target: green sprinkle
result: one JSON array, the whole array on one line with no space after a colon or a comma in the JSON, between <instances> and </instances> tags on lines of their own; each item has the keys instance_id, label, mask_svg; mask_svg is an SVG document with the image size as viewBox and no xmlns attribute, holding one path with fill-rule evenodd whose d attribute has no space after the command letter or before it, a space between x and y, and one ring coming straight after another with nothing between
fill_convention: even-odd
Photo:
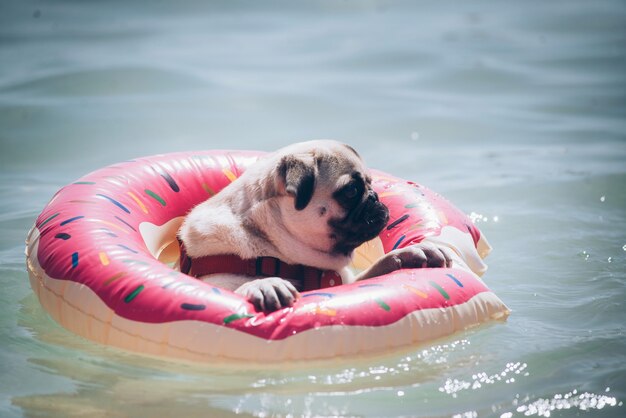
<instances>
[{"instance_id":1,"label":"green sprinkle","mask_svg":"<svg viewBox=\"0 0 626 418\"><path fill-rule=\"evenodd\" d=\"M450 298L449 294L440 286L436 283L432 281L428 282L437 290L440 292L443 297L447 300L451 299Z\"/></svg>"},{"instance_id":2,"label":"green sprinkle","mask_svg":"<svg viewBox=\"0 0 626 418\"><path fill-rule=\"evenodd\" d=\"M404 207L408 209L417 207L418 205L418 203L408 203L410 204L406 204Z\"/></svg>"},{"instance_id":3,"label":"green sprinkle","mask_svg":"<svg viewBox=\"0 0 626 418\"><path fill-rule=\"evenodd\" d=\"M166 206L166 203L164 199L163 199L158 195L154 192L148 189L145 189L145 193L151 197L159 202L162 206Z\"/></svg>"},{"instance_id":4,"label":"green sprinkle","mask_svg":"<svg viewBox=\"0 0 626 418\"><path fill-rule=\"evenodd\" d=\"M214 196L216 193L215 191L208 186L208 184L204 183L203 182L202 186L206 193L210 195L210 196Z\"/></svg>"},{"instance_id":5,"label":"green sprinkle","mask_svg":"<svg viewBox=\"0 0 626 418\"><path fill-rule=\"evenodd\" d=\"M75 182L72 184L79 185L93 185L97 184L95 182L87 181L77 181L79 182Z\"/></svg>"},{"instance_id":6,"label":"green sprinkle","mask_svg":"<svg viewBox=\"0 0 626 418\"><path fill-rule=\"evenodd\" d=\"M128 303L135 299L140 292L143 291L144 287L144 285L140 285L123 300L127 303Z\"/></svg>"},{"instance_id":7,"label":"green sprinkle","mask_svg":"<svg viewBox=\"0 0 626 418\"><path fill-rule=\"evenodd\" d=\"M223 320L224 322L224 324L228 324L234 321L245 318L252 318L255 316L251 314L240 314L236 313L228 316Z\"/></svg>"},{"instance_id":8,"label":"green sprinkle","mask_svg":"<svg viewBox=\"0 0 626 418\"><path fill-rule=\"evenodd\" d=\"M390 306L385 303L381 298L374 298L375 302L383 309L387 311L389 311L391 310Z\"/></svg>"}]
</instances>

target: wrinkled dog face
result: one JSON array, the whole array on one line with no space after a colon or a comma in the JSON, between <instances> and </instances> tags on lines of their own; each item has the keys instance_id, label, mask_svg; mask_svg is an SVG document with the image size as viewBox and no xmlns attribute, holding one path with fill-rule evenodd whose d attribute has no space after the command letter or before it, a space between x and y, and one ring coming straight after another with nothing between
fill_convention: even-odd
<instances>
[{"instance_id":1,"label":"wrinkled dog face","mask_svg":"<svg viewBox=\"0 0 626 418\"><path fill-rule=\"evenodd\" d=\"M350 256L353 250L361 244L377 236L388 222L388 210L379 200L371 185L371 179L360 157L355 150L344 144L324 141L324 146L301 145L282 157L278 166L278 178L283 180L287 195L279 203L283 221L291 234L310 247L329 254L343 257Z\"/></svg>"}]
</instances>

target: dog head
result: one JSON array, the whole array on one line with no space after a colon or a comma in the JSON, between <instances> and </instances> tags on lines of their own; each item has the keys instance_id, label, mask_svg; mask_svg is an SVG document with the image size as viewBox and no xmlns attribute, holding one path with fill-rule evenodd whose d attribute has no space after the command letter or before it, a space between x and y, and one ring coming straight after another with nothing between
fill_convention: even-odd
<instances>
[{"instance_id":1,"label":"dog head","mask_svg":"<svg viewBox=\"0 0 626 418\"><path fill-rule=\"evenodd\" d=\"M389 218L388 209L379 200L371 184L372 180L359 154L350 146L334 141L323 140L300 143L284 148L277 153L275 159L277 189L282 196L278 201L282 221L291 235L307 246L335 257L345 258L351 256L354 249L363 243L377 236L387 223Z\"/></svg>"}]
</instances>

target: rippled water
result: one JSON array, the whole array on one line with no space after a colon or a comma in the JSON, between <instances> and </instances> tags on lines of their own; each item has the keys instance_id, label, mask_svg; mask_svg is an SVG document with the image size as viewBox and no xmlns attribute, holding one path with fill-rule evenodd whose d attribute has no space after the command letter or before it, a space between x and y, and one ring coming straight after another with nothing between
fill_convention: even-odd
<instances>
[{"instance_id":1,"label":"rippled water","mask_svg":"<svg viewBox=\"0 0 626 418\"><path fill-rule=\"evenodd\" d=\"M624 334L626 279L626 4L622 1L430 2L328 1L299 2L111 2L29 1L0 3L0 315L0 416L190 416L271 415L479 417L553 416L626 416L626 338ZM180 150L226 148L271 150L293 141L320 137L338 138L353 144L372 166L424 183L445 195L473 216L494 247L485 280L513 310L508 322L481 327L443 340L378 357L278 367L171 364L102 347L68 333L47 317L30 290L24 266L23 241L35 217L57 188L98 167L133 157Z\"/></svg>"}]
</instances>

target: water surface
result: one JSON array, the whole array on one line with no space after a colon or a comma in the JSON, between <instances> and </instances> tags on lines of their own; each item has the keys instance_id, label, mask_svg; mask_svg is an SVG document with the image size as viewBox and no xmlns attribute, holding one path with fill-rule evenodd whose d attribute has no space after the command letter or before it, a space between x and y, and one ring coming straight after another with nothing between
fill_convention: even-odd
<instances>
[{"instance_id":1,"label":"water surface","mask_svg":"<svg viewBox=\"0 0 626 418\"><path fill-rule=\"evenodd\" d=\"M468 417L575 416L590 410L589 416L618 417L626 415L626 338L624 334L626 283L626 6L622 0L494 2L332 1L204 2L190 0L175 2L3 2L0 6L0 237L0 416L192 416L271 415ZM508 322L485 326L436 342L377 357L287 367L193 366L151 359L102 347L69 333L49 319L30 290L24 265L23 241L35 217L58 188L99 167L138 156L184 150L221 148L271 150L294 141L321 137L342 139L357 148L369 165L420 182L445 195L473 217L494 246L485 280L513 310Z\"/></svg>"}]
</instances>

